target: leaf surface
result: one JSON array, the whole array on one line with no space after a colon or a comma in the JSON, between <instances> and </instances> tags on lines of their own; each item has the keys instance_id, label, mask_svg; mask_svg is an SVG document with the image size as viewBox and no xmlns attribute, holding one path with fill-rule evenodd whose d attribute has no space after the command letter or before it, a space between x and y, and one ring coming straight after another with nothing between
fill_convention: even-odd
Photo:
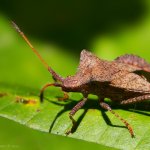
<instances>
[{"instance_id":1,"label":"leaf surface","mask_svg":"<svg viewBox=\"0 0 150 150\"><path fill-rule=\"evenodd\" d=\"M80 93L69 93L70 99L66 102L61 102L57 100L57 97L61 97L63 95L59 88L50 88L45 93L45 101L41 104L39 101L39 92L42 85L47 82L53 82L52 78L29 48L28 48L24 42L6 23L6 25L10 31L8 33L9 35L7 39L8 43L0 47L0 66L1 70L0 79L0 116L13 120L31 128L46 132L49 132L54 134L66 136L65 132L71 128L72 124L68 114L82 97ZM74 138L96 143L114 148L125 149L142 149L140 148L148 149L150 146L150 120L149 103L138 104L126 107L119 106L114 104L108 100L108 103L111 105L115 112L119 114L131 124L134 130L136 136L135 138L131 138L129 133L122 123L112 113L103 111L100 107L97 100L94 96L90 96L89 100L85 106L77 112L74 118L77 120L77 127L74 133L67 136ZM44 45L46 45L41 43L36 45L41 49L40 53L53 67L55 70L64 76L75 73L78 61L69 53L63 51L57 47L52 46L51 44L45 47L51 51L46 51ZM0 34L0 39L5 41L4 34ZM6 32L6 28L5 30L0 30L0 32Z\"/></svg>"}]
</instances>

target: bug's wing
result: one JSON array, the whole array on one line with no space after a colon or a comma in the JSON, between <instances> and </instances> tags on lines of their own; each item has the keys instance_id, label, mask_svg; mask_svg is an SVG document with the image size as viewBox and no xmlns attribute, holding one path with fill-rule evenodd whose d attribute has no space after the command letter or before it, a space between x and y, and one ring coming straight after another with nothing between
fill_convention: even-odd
<instances>
[{"instance_id":1,"label":"bug's wing","mask_svg":"<svg viewBox=\"0 0 150 150\"><path fill-rule=\"evenodd\" d=\"M122 63L123 63L133 66L137 67L137 70L142 70L148 72L150 72L150 64L147 62L142 58L138 56L130 54L127 54L116 58L115 61Z\"/></svg>"},{"instance_id":2,"label":"bug's wing","mask_svg":"<svg viewBox=\"0 0 150 150\"><path fill-rule=\"evenodd\" d=\"M150 81L150 73L142 70L137 71L133 72L141 76L147 80L149 83Z\"/></svg>"},{"instance_id":3,"label":"bug's wing","mask_svg":"<svg viewBox=\"0 0 150 150\"><path fill-rule=\"evenodd\" d=\"M150 83L141 76L138 75L134 73L129 73L124 76L119 76L116 78L115 78L112 80L110 85L116 87L131 91L137 92L150 93Z\"/></svg>"},{"instance_id":4,"label":"bug's wing","mask_svg":"<svg viewBox=\"0 0 150 150\"><path fill-rule=\"evenodd\" d=\"M133 72L139 75L145 77L150 83L150 64L147 62L142 58L138 56L134 55L130 54L132 55L127 54L122 56L121 56L115 59L115 61L122 63L127 64L133 67L135 67L135 71L134 69Z\"/></svg>"},{"instance_id":5,"label":"bug's wing","mask_svg":"<svg viewBox=\"0 0 150 150\"><path fill-rule=\"evenodd\" d=\"M122 76L128 73L128 72L132 72L136 70L137 70L137 68L132 66L130 68L128 64L120 63L113 61L113 62L100 59L96 56L90 52L85 50L84 49L81 53L80 57L80 61L78 69L76 76L77 78L82 80L82 84L83 84L87 83L91 81L105 82L109 82L113 79L111 78L116 78L116 76L122 75Z\"/></svg>"}]
</instances>

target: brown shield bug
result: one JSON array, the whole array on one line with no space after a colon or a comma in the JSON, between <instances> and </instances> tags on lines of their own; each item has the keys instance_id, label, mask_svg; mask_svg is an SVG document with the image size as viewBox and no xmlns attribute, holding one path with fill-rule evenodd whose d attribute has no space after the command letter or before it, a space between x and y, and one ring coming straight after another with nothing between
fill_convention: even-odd
<instances>
[{"instance_id":1,"label":"brown shield bug","mask_svg":"<svg viewBox=\"0 0 150 150\"><path fill-rule=\"evenodd\" d=\"M122 121L125 125L129 131L132 137L134 137L134 133L132 128L128 122L122 118L119 114L115 113L112 109L104 100L105 98L109 98L114 101L122 105L140 102L150 99L150 84L149 82L150 78L148 73L150 72L150 65L143 59L137 56L133 55L127 55L121 56L117 58L113 61L108 61L100 59L94 55L90 52L83 50L81 53L79 66L77 72L74 76L70 76L63 78L59 75L49 66L35 49L24 34L14 22L12 22L14 27L20 34L27 43L42 62L51 74L55 81L54 83L49 83L44 86L41 90L40 97L42 103L43 99L43 95L44 91L47 87L52 86L61 87L64 93L64 97L59 100L64 100L68 98L67 92L81 92L83 95L83 99L75 105L71 111L70 110L69 116L72 121L73 125L71 130L66 133L70 134L76 122L73 118L75 114L86 102L88 98L88 94L93 94L98 96L99 100L99 105L104 109L109 111Z\"/></svg>"}]
</instances>

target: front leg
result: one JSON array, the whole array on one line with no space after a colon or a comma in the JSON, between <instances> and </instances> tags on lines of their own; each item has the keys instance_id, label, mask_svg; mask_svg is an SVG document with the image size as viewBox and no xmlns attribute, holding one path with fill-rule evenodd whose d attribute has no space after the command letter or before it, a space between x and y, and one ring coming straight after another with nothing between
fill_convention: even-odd
<instances>
[{"instance_id":1,"label":"front leg","mask_svg":"<svg viewBox=\"0 0 150 150\"><path fill-rule=\"evenodd\" d=\"M122 121L128 129L131 135L131 137L135 137L134 136L133 130L129 123L120 116L120 115L113 111L109 105L102 100L104 99L101 99L100 102L100 106L104 109L109 111Z\"/></svg>"},{"instance_id":2,"label":"front leg","mask_svg":"<svg viewBox=\"0 0 150 150\"><path fill-rule=\"evenodd\" d=\"M44 91L49 87L51 86L62 87L62 85L58 83L47 83L49 84L45 84L42 88L40 92L40 101L43 102L44 95ZM58 98L58 100L63 101L64 101L69 98L68 94L67 93L63 91L64 92L64 96L60 98Z\"/></svg>"},{"instance_id":3,"label":"front leg","mask_svg":"<svg viewBox=\"0 0 150 150\"><path fill-rule=\"evenodd\" d=\"M60 101L64 101L68 99L69 99L69 95L65 92L63 94L65 95L63 97L59 97L58 100Z\"/></svg>"},{"instance_id":4,"label":"front leg","mask_svg":"<svg viewBox=\"0 0 150 150\"><path fill-rule=\"evenodd\" d=\"M45 89L51 86L58 86L58 84L56 83L49 83L45 84L42 88L40 92L40 102L43 102L44 95L44 91L47 90Z\"/></svg>"}]
</instances>

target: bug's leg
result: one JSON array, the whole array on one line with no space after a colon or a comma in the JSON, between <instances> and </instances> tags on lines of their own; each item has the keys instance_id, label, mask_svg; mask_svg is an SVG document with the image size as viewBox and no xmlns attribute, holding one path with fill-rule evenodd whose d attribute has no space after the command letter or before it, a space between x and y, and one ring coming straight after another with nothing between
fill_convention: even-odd
<instances>
[{"instance_id":1,"label":"bug's leg","mask_svg":"<svg viewBox=\"0 0 150 150\"><path fill-rule=\"evenodd\" d=\"M40 101L43 102L44 92L47 87L52 86L56 86L61 87L61 85L57 83L47 83L49 84L45 84L42 88L40 92Z\"/></svg>"},{"instance_id":2,"label":"bug's leg","mask_svg":"<svg viewBox=\"0 0 150 150\"><path fill-rule=\"evenodd\" d=\"M139 97L132 98L125 100L124 100L119 103L123 105L130 104L131 104L143 101L150 99L150 94L146 94L148 95L137 96Z\"/></svg>"},{"instance_id":3,"label":"bug's leg","mask_svg":"<svg viewBox=\"0 0 150 150\"><path fill-rule=\"evenodd\" d=\"M103 100L100 100L100 106L104 109L109 111L117 117L117 118L123 122L128 129L131 135L131 137L134 137L134 134L132 128L128 122L122 118L119 114L115 113L107 103L103 102Z\"/></svg>"},{"instance_id":4,"label":"bug's leg","mask_svg":"<svg viewBox=\"0 0 150 150\"><path fill-rule=\"evenodd\" d=\"M71 129L72 130L70 130L66 132L67 135L71 133L72 133L72 131L75 127L76 126L76 122L73 117L78 110L86 103L87 99L87 97L84 97L81 101L76 104L70 112L69 115L70 120L71 119L73 125Z\"/></svg>"},{"instance_id":5,"label":"bug's leg","mask_svg":"<svg viewBox=\"0 0 150 150\"><path fill-rule=\"evenodd\" d=\"M59 97L58 100L60 101L64 101L68 99L69 99L69 95L65 92L64 91L64 96L63 97Z\"/></svg>"}]
</instances>

